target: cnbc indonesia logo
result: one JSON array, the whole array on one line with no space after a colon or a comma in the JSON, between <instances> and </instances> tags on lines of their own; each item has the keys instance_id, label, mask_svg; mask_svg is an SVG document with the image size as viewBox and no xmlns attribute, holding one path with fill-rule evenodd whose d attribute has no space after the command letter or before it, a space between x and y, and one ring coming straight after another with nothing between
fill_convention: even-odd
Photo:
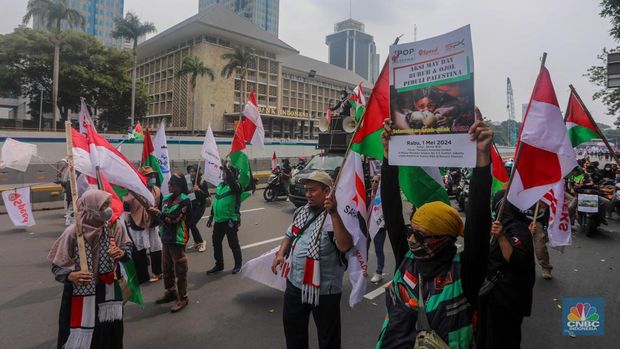
<instances>
[{"instance_id":1,"label":"cnbc indonesia logo","mask_svg":"<svg viewBox=\"0 0 620 349\"><path fill-rule=\"evenodd\" d=\"M604 302L602 298L563 298L563 304L564 314L563 319L564 335L577 336L600 336L604 335Z\"/></svg>"}]
</instances>

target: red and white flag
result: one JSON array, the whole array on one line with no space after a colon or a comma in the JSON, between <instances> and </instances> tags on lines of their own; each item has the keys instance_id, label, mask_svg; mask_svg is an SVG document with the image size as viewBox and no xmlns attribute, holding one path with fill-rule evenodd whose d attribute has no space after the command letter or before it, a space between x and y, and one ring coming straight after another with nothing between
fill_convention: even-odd
<instances>
[{"instance_id":1,"label":"red and white flag","mask_svg":"<svg viewBox=\"0 0 620 349\"><path fill-rule=\"evenodd\" d=\"M549 207L550 212L549 223L547 230L549 239L549 246L557 249L562 250L564 246L568 246L572 245L572 231L569 213L569 206L570 202L568 198L565 194L565 188L564 181L560 181L553 186L552 189L547 192L542 199Z\"/></svg>"},{"instance_id":2,"label":"red and white flag","mask_svg":"<svg viewBox=\"0 0 620 349\"><path fill-rule=\"evenodd\" d=\"M271 161L272 171L275 171L278 165L277 157L275 151L274 152Z\"/></svg>"},{"instance_id":3,"label":"red and white flag","mask_svg":"<svg viewBox=\"0 0 620 349\"><path fill-rule=\"evenodd\" d=\"M246 118L243 123L244 138L251 144L260 148L264 147L264 143L265 133L262 121L260 115L256 98L253 89L251 89L249 97L244 109L243 114Z\"/></svg>"},{"instance_id":4,"label":"red and white flag","mask_svg":"<svg viewBox=\"0 0 620 349\"><path fill-rule=\"evenodd\" d=\"M103 188L102 190L112 195L110 206L112 208L113 212L112 218L110 220L111 223L115 222L124 212L124 208L122 200L118 196L103 174L100 174ZM83 175L85 176L80 176L80 178L84 178L86 181L87 189L99 189L98 183L96 178L91 177Z\"/></svg>"},{"instance_id":5,"label":"red and white flag","mask_svg":"<svg viewBox=\"0 0 620 349\"><path fill-rule=\"evenodd\" d=\"M355 102L357 103L357 107L364 106L366 105L366 99L363 90L361 81L354 89L353 91L354 97Z\"/></svg>"},{"instance_id":6,"label":"red and white flag","mask_svg":"<svg viewBox=\"0 0 620 349\"><path fill-rule=\"evenodd\" d=\"M12 190L5 190L2 194L4 205L11 220L15 226L22 227L29 227L35 225L35 220L32 211L30 196L30 187L23 187Z\"/></svg>"},{"instance_id":7,"label":"red and white flag","mask_svg":"<svg viewBox=\"0 0 620 349\"><path fill-rule=\"evenodd\" d=\"M512 185L509 190L508 199L511 203L523 210L530 208L539 200L557 183L577 165L575 152L568 137L567 132L548 70L542 67L536 82L526 114L519 138L521 153L515 164L516 168Z\"/></svg>"},{"instance_id":8,"label":"red and white flag","mask_svg":"<svg viewBox=\"0 0 620 349\"><path fill-rule=\"evenodd\" d=\"M85 127L86 124L90 124L94 130L95 127L87 108L84 97L81 100L81 106L79 115L78 119L79 123L79 127L80 133L84 134L88 133Z\"/></svg>"},{"instance_id":9,"label":"red and white flag","mask_svg":"<svg viewBox=\"0 0 620 349\"><path fill-rule=\"evenodd\" d=\"M335 198L338 203L337 207L338 213L342 220L344 225L352 236L354 246L347 254L349 279L352 285L352 289L349 301L350 306L352 307L361 301L365 292L367 284L364 275L367 269L368 253L368 243L369 239L367 226L368 216L368 212L366 204L366 192L362 160L362 156L354 151L350 151L341 169L340 178L343 178L337 184L335 190Z\"/></svg>"},{"instance_id":10,"label":"red and white flag","mask_svg":"<svg viewBox=\"0 0 620 349\"><path fill-rule=\"evenodd\" d=\"M87 132L87 136L85 137L74 129L72 129L72 134L74 161L75 166L78 171L90 177L96 178L96 167L99 166L100 171L111 184L125 188L134 192L144 197L152 204L155 202L153 196L146 184L146 179L134 166L129 160L100 135L89 125L85 125Z\"/></svg>"}]
</instances>

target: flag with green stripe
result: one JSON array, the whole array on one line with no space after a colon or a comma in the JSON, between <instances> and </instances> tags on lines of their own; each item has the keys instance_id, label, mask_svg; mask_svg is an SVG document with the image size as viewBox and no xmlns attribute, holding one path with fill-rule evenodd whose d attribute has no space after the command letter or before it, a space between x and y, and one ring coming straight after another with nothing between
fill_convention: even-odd
<instances>
[{"instance_id":1,"label":"flag with green stripe","mask_svg":"<svg viewBox=\"0 0 620 349\"><path fill-rule=\"evenodd\" d=\"M419 207L429 202L437 201L441 201L447 204L451 204L438 168L434 167L399 166L399 182L401 189L408 201L412 203L415 207Z\"/></svg>"},{"instance_id":2,"label":"flag with green stripe","mask_svg":"<svg viewBox=\"0 0 620 349\"><path fill-rule=\"evenodd\" d=\"M245 140L242 123L246 121L242 121L238 123L233 140L231 150L228 156L232 165L239 171L239 176L238 180L243 192L241 196L242 201L246 199L251 195L251 191L248 191L252 179L251 170L248 158L244 151L246 148Z\"/></svg>"},{"instance_id":3,"label":"flag with green stripe","mask_svg":"<svg viewBox=\"0 0 620 349\"><path fill-rule=\"evenodd\" d=\"M143 148L142 153L141 162L141 166L148 166L152 168L157 174L158 178L158 183L160 186L164 182L164 178L155 150L150 134L150 130L147 128L144 134Z\"/></svg>"},{"instance_id":4,"label":"flag with green stripe","mask_svg":"<svg viewBox=\"0 0 620 349\"><path fill-rule=\"evenodd\" d=\"M504 166L503 161L495 145L496 144L492 144L491 150L492 166L492 195L493 195L502 189L505 183L507 183L509 179L509 176Z\"/></svg>"},{"instance_id":5,"label":"flag with green stripe","mask_svg":"<svg viewBox=\"0 0 620 349\"><path fill-rule=\"evenodd\" d=\"M602 138L598 131L597 127L587 114L587 112L574 91L571 91L568 107L566 114L566 126L568 130L568 135L571 141L573 148L585 142L598 138Z\"/></svg>"}]
</instances>

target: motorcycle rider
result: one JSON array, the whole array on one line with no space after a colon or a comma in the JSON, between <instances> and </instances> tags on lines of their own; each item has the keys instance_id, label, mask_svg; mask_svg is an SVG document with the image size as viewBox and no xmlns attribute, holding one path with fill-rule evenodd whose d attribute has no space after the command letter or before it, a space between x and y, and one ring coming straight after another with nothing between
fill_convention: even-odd
<instances>
[{"instance_id":1,"label":"motorcycle rider","mask_svg":"<svg viewBox=\"0 0 620 349\"><path fill-rule=\"evenodd\" d=\"M606 193L602 191L599 185L594 181L589 173L585 173L582 185L574 184L574 188L575 192L573 197L569 205L569 214L571 218L573 225L576 215L578 203L578 192L581 190L590 190L594 194L598 195L599 211L601 217L601 221L604 225L608 225L607 218L607 213L609 209L610 205L610 200L605 197Z\"/></svg>"},{"instance_id":2,"label":"motorcycle rider","mask_svg":"<svg viewBox=\"0 0 620 349\"><path fill-rule=\"evenodd\" d=\"M608 163L609 164L605 164L603 169L601 172L602 178L607 179L609 179L615 181L615 176L616 178L615 171L612 170L612 165Z\"/></svg>"},{"instance_id":3,"label":"motorcycle rider","mask_svg":"<svg viewBox=\"0 0 620 349\"><path fill-rule=\"evenodd\" d=\"M282 160L281 177L280 184L281 186L287 194L288 196L288 192L292 170L289 159L286 158Z\"/></svg>"}]
</instances>

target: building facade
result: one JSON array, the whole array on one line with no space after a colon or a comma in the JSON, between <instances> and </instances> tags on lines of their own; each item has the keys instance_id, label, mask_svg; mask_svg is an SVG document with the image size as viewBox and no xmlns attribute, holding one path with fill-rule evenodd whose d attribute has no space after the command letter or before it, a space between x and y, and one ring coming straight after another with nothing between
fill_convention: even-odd
<instances>
[{"instance_id":1,"label":"building facade","mask_svg":"<svg viewBox=\"0 0 620 349\"><path fill-rule=\"evenodd\" d=\"M354 72L374 83L379 73L379 56L376 52L376 48L373 36L364 32L364 23L351 19L346 20L335 24L334 29L334 33L327 36L326 41L329 51L328 55L329 63Z\"/></svg>"},{"instance_id":2,"label":"building facade","mask_svg":"<svg viewBox=\"0 0 620 349\"><path fill-rule=\"evenodd\" d=\"M199 12L206 10L208 7L218 4L226 7L242 17L246 18L259 27L264 30L272 33L278 36L279 18L279 0L199 0Z\"/></svg>"},{"instance_id":3,"label":"building facade","mask_svg":"<svg viewBox=\"0 0 620 349\"><path fill-rule=\"evenodd\" d=\"M278 39L275 35L259 29L223 6L214 6L208 11L203 12L157 35L140 45L138 49L138 79L144 83L151 97L146 118L142 124L156 126L163 118L167 122L169 130L180 133L203 132L210 125L217 135L231 135L251 89L255 91L267 138L314 139L318 134L318 121L326 115L328 104L334 104L342 89L350 90L362 80L369 93L372 85L355 73L301 55L292 47ZM232 52L235 45L253 48L255 55L248 68L244 95L243 79L236 73L229 78L222 77L220 73L227 62L221 58L223 54ZM176 76L184 58L190 55L196 56L215 72L214 81L200 76L193 94L188 77L180 78Z\"/></svg>"},{"instance_id":4,"label":"building facade","mask_svg":"<svg viewBox=\"0 0 620 349\"><path fill-rule=\"evenodd\" d=\"M62 24L62 30L71 29L78 31L83 31L93 36L99 40L104 45L121 49L123 44L122 40L113 38L112 34L114 27L114 19L123 17L124 9L124 0L67 0L69 7L81 12L87 22L84 30L79 27L70 28L66 22ZM33 19L33 25L34 29L45 30L47 26L43 19L36 16Z\"/></svg>"}]
</instances>

